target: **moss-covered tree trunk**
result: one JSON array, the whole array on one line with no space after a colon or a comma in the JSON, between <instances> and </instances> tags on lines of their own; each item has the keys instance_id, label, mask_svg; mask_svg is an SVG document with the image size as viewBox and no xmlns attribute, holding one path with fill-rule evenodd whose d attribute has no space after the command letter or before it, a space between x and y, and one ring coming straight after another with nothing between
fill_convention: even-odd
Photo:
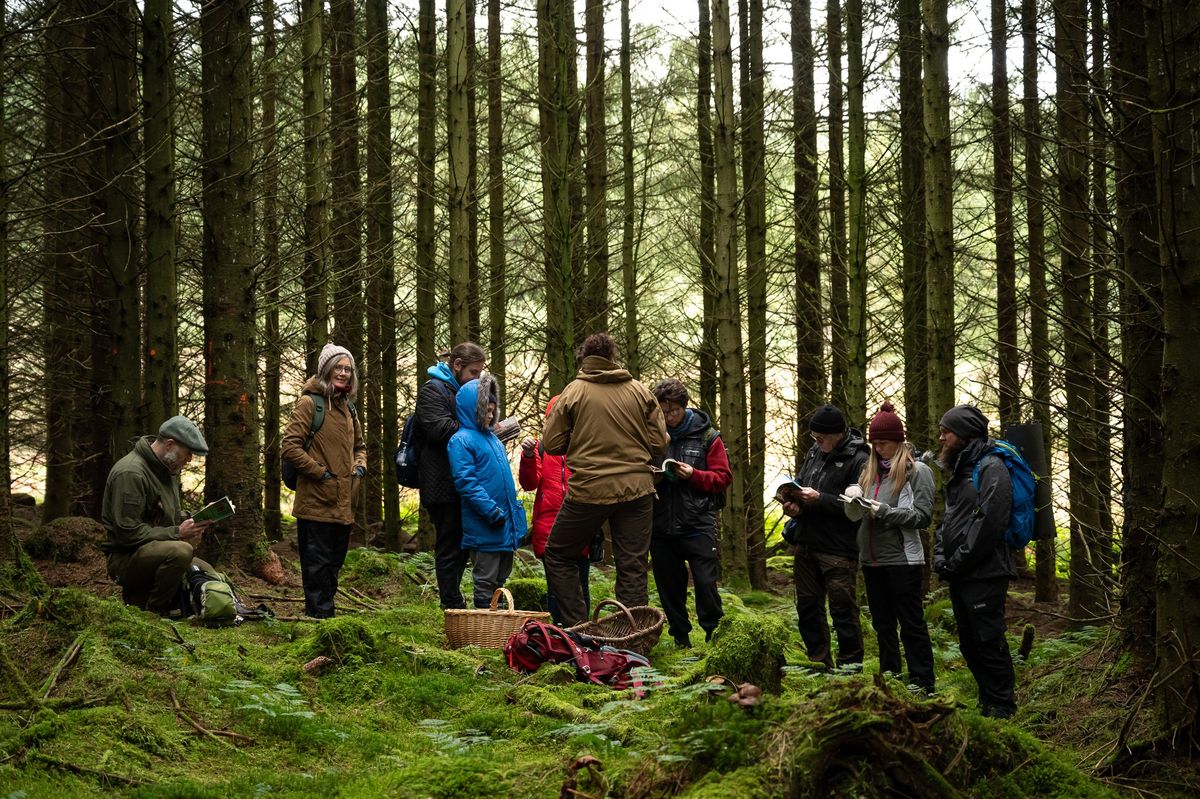
<instances>
[{"instance_id":1,"label":"moss-covered tree trunk","mask_svg":"<svg viewBox=\"0 0 1200 799\"><path fill-rule=\"evenodd\" d=\"M203 294L205 354L205 436L210 448L205 471L205 495L210 501L227 495L238 510L209 541L236 563L255 565L266 557L262 515L255 334L256 307L256 264L253 246L253 208L251 117L251 30L248 0L231 0L202 6L200 18L203 98L202 121Z\"/></svg>"},{"instance_id":2,"label":"moss-covered tree trunk","mask_svg":"<svg viewBox=\"0 0 1200 799\"><path fill-rule=\"evenodd\" d=\"M489 280L489 327L490 367L497 380L502 401L506 399L507 358L508 348L506 338L507 289L506 256L503 115L501 65L502 52L501 39L500 0L488 0L488 47L485 67L487 99L488 180Z\"/></svg>"},{"instance_id":3,"label":"moss-covered tree trunk","mask_svg":"<svg viewBox=\"0 0 1200 799\"><path fill-rule=\"evenodd\" d=\"M277 102L279 73L276 62L278 56L275 0L262 0L262 76L261 103L262 111L260 188L257 195L261 204L261 220L263 259L260 284L262 288L263 384L262 405L264 442L264 527L267 538L272 541L281 540L281 434L280 389L283 343L280 333L280 304L282 273L279 250L280 220L278 195L280 190L280 158L278 150Z\"/></svg>"},{"instance_id":4,"label":"moss-covered tree trunk","mask_svg":"<svg viewBox=\"0 0 1200 799\"><path fill-rule=\"evenodd\" d=\"M867 240L869 229L867 217L866 125L864 109L863 18L863 4L861 0L846 0L845 11L847 51L848 127L848 160L847 183L849 194L849 225L847 275L846 354L845 410L852 425L862 426L867 418L866 398L867 346Z\"/></svg>"},{"instance_id":5,"label":"moss-covered tree trunk","mask_svg":"<svg viewBox=\"0 0 1200 799\"><path fill-rule=\"evenodd\" d=\"M711 22L712 28L714 77L715 235L716 317L718 325L720 414L720 425L733 475L724 516L724 532L719 543L725 584L743 587L748 584L745 493L744 489L746 448L745 382L741 325L741 299L737 250L737 222L735 140L734 93L729 6L727 0L713 0Z\"/></svg>"},{"instance_id":6,"label":"moss-covered tree trunk","mask_svg":"<svg viewBox=\"0 0 1200 799\"><path fill-rule=\"evenodd\" d=\"M301 280L305 299L305 340L306 374L315 374L319 352L326 340L328 307L326 285L329 242L328 203L328 148L326 124L324 25L323 0L301 0L303 123L304 155L304 266Z\"/></svg>"},{"instance_id":7,"label":"moss-covered tree trunk","mask_svg":"<svg viewBox=\"0 0 1200 799\"><path fill-rule=\"evenodd\" d=\"M698 0L697 55L697 141L699 161L699 231L698 256L702 298L701 340L698 357L699 373L699 405L713 413L717 414L717 366L716 277L713 268L715 257L715 168L712 123L712 47L709 0ZM627 179L627 193L632 197L632 175ZM627 224L632 238L632 210ZM632 160L631 156L628 168L631 172ZM622 49L629 50L627 41Z\"/></svg>"},{"instance_id":8,"label":"moss-covered tree trunk","mask_svg":"<svg viewBox=\"0 0 1200 799\"><path fill-rule=\"evenodd\" d=\"M178 380L175 179L174 87L172 58L173 4L170 0L147 0L143 9L142 114L144 163L145 243L145 330L143 383L144 419L146 429L156 429L163 421L178 413Z\"/></svg>"},{"instance_id":9,"label":"moss-covered tree trunk","mask_svg":"<svg viewBox=\"0 0 1200 799\"><path fill-rule=\"evenodd\" d=\"M1145 19L1142 4L1112 0L1109 5L1114 102L1114 141L1116 172L1116 228L1120 275L1122 386L1123 507L1125 512L1121 554L1121 625L1129 645L1144 657L1152 656L1155 644L1155 576L1157 557L1156 535L1161 497L1161 470L1164 433L1162 415L1162 339L1161 332L1162 273L1158 260L1157 237L1145 233L1155 229L1155 178L1145 40Z\"/></svg>"},{"instance_id":10,"label":"moss-covered tree trunk","mask_svg":"<svg viewBox=\"0 0 1200 799\"><path fill-rule=\"evenodd\" d=\"M929 426L927 357L928 339L925 238L926 232L921 22L920 0L899 0L897 11L899 64L900 184L899 216L902 253L902 306L906 436L920 449L931 447L935 441L934 432Z\"/></svg>"},{"instance_id":11,"label":"moss-covered tree trunk","mask_svg":"<svg viewBox=\"0 0 1200 799\"><path fill-rule=\"evenodd\" d=\"M1200 471L1196 443L1200 438L1194 410L1196 397L1200 395L1200 258L1200 184L1194 179L1200 163L1196 132L1200 127L1200 8L1198 4L1157 0L1146 4L1146 43L1152 107L1162 110L1153 117L1153 146L1156 162L1159 256L1163 269L1163 416L1171 432L1164 439L1162 470L1163 506L1158 532L1156 697L1162 718L1177 747L1184 738L1193 748L1200 737L1200 607L1196 600L1200 587Z\"/></svg>"},{"instance_id":12,"label":"moss-covered tree trunk","mask_svg":"<svg viewBox=\"0 0 1200 799\"><path fill-rule=\"evenodd\" d=\"M826 395L826 380L824 362L824 320L821 307L821 261L820 257L817 140L814 74L815 49L813 43L810 1L800 0L791 4L790 13L792 57L793 167L793 206L796 361L796 439L794 471L798 472L808 434L808 422L813 410Z\"/></svg>"},{"instance_id":13,"label":"moss-covered tree trunk","mask_svg":"<svg viewBox=\"0 0 1200 799\"><path fill-rule=\"evenodd\" d=\"M606 62L603 0L585 0L586 65L585 84L586 132L584 166L584 210L586 231L585 272L586 277L585 302L580 314L586 330L608 330L608 280L609 258L607 207L607 189L608 183L606 117ZM627 348L627 356L637 354Z\"/></svg>"},{"instance_id":14,"label":"moss-covered tree trunk","mask_svg":"<svg viewBox=\"0 0 1200 799\"><path fill-rule=\"evenodd\" d=\"M448 0L446 6L447 28L446 62L447 66L447 123L449 250L449 311L450 337L455 342L466 340L470 337L470 281L468 257L469 236L467 210L469 159L467 98L466 94L467 72L466 32L467 0Z\"/></svg>"}]
</instances>

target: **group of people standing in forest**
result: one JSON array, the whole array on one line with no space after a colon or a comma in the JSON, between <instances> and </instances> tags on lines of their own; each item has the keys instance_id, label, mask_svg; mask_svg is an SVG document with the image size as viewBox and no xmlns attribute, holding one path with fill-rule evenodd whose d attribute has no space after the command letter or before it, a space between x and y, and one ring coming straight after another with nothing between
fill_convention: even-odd
<instances>
[{"instance_id":1,"label":"group of people standing in forest","mask_svg":"<svg viewBox=\"0 0 1200 799\"><path fill-rule=\"evenodd\" d=\"M722 438L705 412L692 407L685 384L669 377L648 389L617 363L614 339L596 332L579 346L577 377L547 404L542 438L521 441L519 477L522 488L536 493L529 529L505 448L494 432L499 404L496 381L485 369L486 352L474 342L462 342L429 368L414 410L420 501L435 526L435 570L440 604L447 609L466 607L459 584L471 563L474 607L486 607L512 571L514 551L529 538L546 571L548 606L556 622L571 627L588 619L590 563L599 559L606 524L616 569L615 597L626 606L648 605L648 571L652 568L671 636L678 647L690 647L692 628L686 604L689 573L695 592L696 618L707 641L722 618L716 520L732 477ZM933 654L922 610L924 553L921 537L933 514L934 475L905 439L904 424L887 402L868 424L869 444L832 404L818 409L808 421L812 440L790 493L779 496L787 517L784 539L795 547L794 572L798 625L811 661L835 667L825 603L838 640L837 667L861 667L863 649L855 576L861 564L882 671L901 674L901 641L910 680L921 691L935 690ZM1009 717L1015 710L1013 667L1004 633L1006 582L1016 574L1003 536L1012 502L1008 471L990 452L986 418L973 406L957 406L941 417L939 465L946 473L946 514L936 533L933 568L948 583L964 659L978 682L984 714ZM366 447L353 400L358 383L353 355L342 346L325 345L282 434L282 453L297 472L294 504L306 615L322 619L334 615L338 576L347 554L357 482L366 475ZM208 450L196 426L176 416L114 467L105 496L104 524L109 530L109 573L122 585L127 601L164 613L173 584L194 561L190 542L204 528L181 518L175 476L191 456Z\"/></svg>"}]
</instances>

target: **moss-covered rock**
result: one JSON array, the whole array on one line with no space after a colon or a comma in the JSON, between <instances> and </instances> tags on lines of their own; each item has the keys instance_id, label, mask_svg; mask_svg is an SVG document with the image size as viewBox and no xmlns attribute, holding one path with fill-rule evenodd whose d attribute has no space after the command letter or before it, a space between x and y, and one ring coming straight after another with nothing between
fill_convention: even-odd
<instances>
[{"instance_id":1,"label":"moss-covered rock","mask_svg":"<svg viewBox=\"0 0 1200 799\"><path fill-rule=\"evenodd\" d=\"M516 609L542 611L548 610L546 602L547 588L545 580L536 578L517 578L506 581L505 586L512 595Z\"/></svg>"},{"instance_id":2,"label":"moss-covered rock","mask_svg":"<svg viewBox=\"0 0 1200 799\"><path fill-rule=\"evenodd\" d=\"M24 543L25 550L33 558L58 562L77 562L86 546L96 545L105 538L106 533L102 525L96 520L86 517L61 517L38 527L31 532Z\"/></svg>"},{"instance_id":3,"label":"moss-covered rock","mask_svg":"<svg viewBox=\"0 0 1200 799\"><path fill-rule=\"evenodd\" d=\"M746 613L725 615L716 631L703 667L707 674L721 675L736 683L749 682L769 691L779 691L782 679L782 668L785 661L784 652L790 633L779 617Z\"/></svg>"}]
</instances>

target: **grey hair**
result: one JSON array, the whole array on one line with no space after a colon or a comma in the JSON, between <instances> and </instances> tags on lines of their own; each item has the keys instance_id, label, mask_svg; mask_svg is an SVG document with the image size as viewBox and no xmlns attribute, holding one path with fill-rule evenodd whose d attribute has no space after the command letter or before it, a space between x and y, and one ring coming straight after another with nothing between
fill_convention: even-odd
<instances>
[{"instance_id":1,"label":"grey hair","mask_svg":"<svg viewBox=\"0 0 1200 799\"><path fill-rule=\"evenodd\" d=\"M344 357L350 359L350 365L353 370L350 380L350 389L347 395L350 399L355 397L359 388L358 370L353 355L345 354L335 358L330 358L324 371L316 376L321 392L331 403L335 396L332 380L333 370L338 362Z\"/></svg>"},{"instance_id":2,"label":"grey hair","mask_svg":"<svg viewBox=\"0 0 1200 799\"><path fill-rule=\"evenodd\" d=\"M499 410L498 403L498 398L497 382L494 376L487 372L480 375L479 381L475 419L477 425L480 430L487 430L490 426L487 421L488 415L488 402L495 402L497 406L497 415Z\"/></svg>"}]
</instances>

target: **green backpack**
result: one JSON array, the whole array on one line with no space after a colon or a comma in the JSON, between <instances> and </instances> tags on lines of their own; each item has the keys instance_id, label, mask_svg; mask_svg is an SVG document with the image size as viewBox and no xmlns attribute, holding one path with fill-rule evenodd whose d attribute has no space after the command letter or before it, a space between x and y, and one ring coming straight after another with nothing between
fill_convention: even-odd
<instances>
[{"instance_id":1,"label":"green backpack","mask_svg":"<svg viewBox=\"0 0 1200 799\"><path fill-rule=\"evenodd\" d=\"M236 623L239 619L239 603L231 585L222 573L204 571L193 563L183 578L182 593L182 608L184 617L193 617L205 624L217 626Z\"/></svg>"}]
</instances>

